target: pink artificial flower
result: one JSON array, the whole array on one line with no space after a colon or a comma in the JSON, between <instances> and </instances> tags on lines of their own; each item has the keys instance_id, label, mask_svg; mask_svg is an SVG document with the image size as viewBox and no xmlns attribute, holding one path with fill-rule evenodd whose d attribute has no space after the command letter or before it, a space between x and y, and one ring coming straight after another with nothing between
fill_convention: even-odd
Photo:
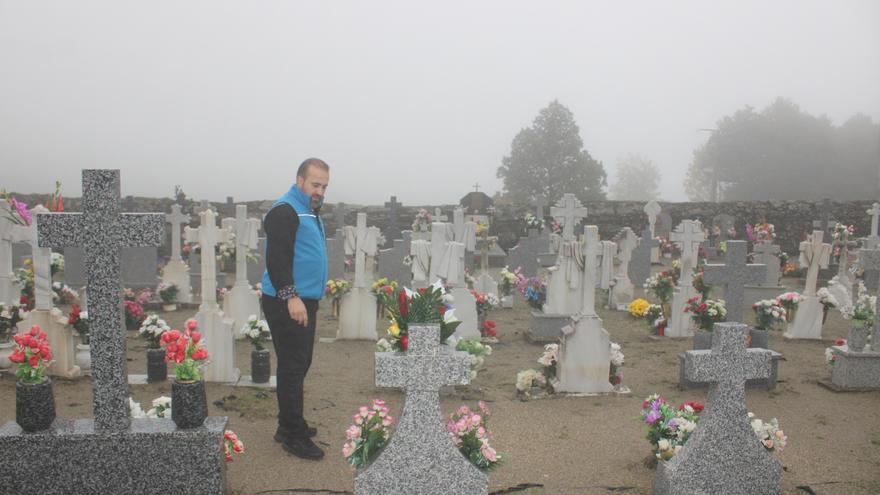
<instances>
[{"instance_id":1,"label":"pink artificial flower","mask_svg":"<svg viewBox=\"0 0 880 495\"><path fill-rule=\"evenodd\" d=\"M10 205L22 218L26 225L31 225L32 221L32 216L27 207L24 203L18 201L14 198L10 198Z\"/></svg>"}]
</instances>

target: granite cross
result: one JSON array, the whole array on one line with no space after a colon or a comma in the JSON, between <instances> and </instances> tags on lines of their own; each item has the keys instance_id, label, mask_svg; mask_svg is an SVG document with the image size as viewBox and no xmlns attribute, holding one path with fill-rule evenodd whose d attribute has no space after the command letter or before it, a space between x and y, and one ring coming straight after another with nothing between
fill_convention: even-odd
<instances>
[{"instance_id":1,"label":"granite cross","mask_svg":"<svg viewBox=\"0 0 880 495\"><path fill-rule=\"evenodd\" d=\"M216 215L212 209L208 209L199 213L200 221L200 226L196 228L185 227L184 232L186 240L191 243L196 243L200 244L201 260L201 303L198 311L210 311L218 308L216 297L217 284L216 275L215 249L217 244L230 241L230 232L226 229L218 229L216 223Z\"/></svg>"},{"instance_id":2,"label":"granite cross","mask_svg":"<svg viewBox=\"0 0 880 495\"><path fill-rule=\"evenodd\" d=\"M705 264L703 268L704 273L703 279L706 284L713 285L725 285L725 298L727 313L727 320L733 322L743 322L742 312L745 289L745 285L757 285L765 280L766 272L766 266L762 264L746 264L747 250L747 241L729 240L727 244L727 251L725 257L725 264Z\"/></svg>"},{"instance_id":3,"label":"granite cross","mask_svg":"<svg viewBox=\"0 0 880 495\"><path fill-rule=\"evenodd\" d=\"M415 326L408 329L408 350L404 352L375 352L375 383L377 387L403 388L406 395L403 410L393 436L379 457L355 479L355 494L401 493L441 494L454 493L483 494L488 492L488 478L460 454L447 431L441 414L439 392L441 387L468 384L470 375L470 359L468 354L440 345L440 326Z\"/></svg>"},{"instance_id":4,"label":"granite cross","mask_svg":"<svg viewBox=\"0 0 880 495\"><path fill-rule=\"evenodd\" d=\"M866 272L870 271L875 272L880 270L880 249L861 249L859 252L859 264ZM872 352L880 352L880 318L874 318L874 325L872 337ZM875 304L875 315L880 315L880 297L877 297Z\"/></svg>"},{"instance_id":5,"label":"granite cross","mask_svg":"<svg viewBox=\"0 0 880 495\"><path fill-rule=\"evenodd\" d=\"M643 230L641 239L639 241L637 247L633 249L628 267L628 275L630 280L638 286L642 286L647 278L649 278L651 273L651 253L652 249L659 246L659 240L653 237L650 230L650 226L646 225Z\"/></svg>"},{"instance_id":6,"label":"granite cross","mask_svg":"<svg viewBox=\"0 0 880 495\"><path fill-rule=\"evenodd\" d=\"M190 215L181 213L181 207L177 204L173 204L171 208L171 213L165 215L166 222L171 224L172 239L171 248L171 261L181 261L182 259L180 254L181 242L181 224L188 224L190 220Z\"/></svg>"},{"instance_id":7,"label":"granite cross","mask_svg":"<svg viewBox=\"0 0 880 495\"><path fill-rule=\"evenodd\" d=\"M693 269L697 253L698 246L706 240L706 236L699 221L695 220L683 220L675 230L670 233L670 240L678 244L681 250L681 265L680 272L682 275L679 280L679 286L684 279L688 279Z\"/></svg>"},{"instance_id":8,"label":"granite cross","mask_svg":"<svg viewBox=\"0 0 880 495\"><path fill-rule=\"evenodd\" d=\"M700 421L684 448L672 460L659 463L655 483L655 493L667 494L678 493L779 493L782 476L782 467L778 460L764 448L751 427L745 402L746 380L768 378L771 371L771 351L757 348L746 349L748 326L740 323L715 323L711 350L686 351L685 356L684 372L687 379L696 382L709 382L708 399Z\"/></svg>"},{"instance_id":9,"label":"granite cross","mask_svg":"<svg viewBox=\"0 0 880 495\"><path fill-rule=\"evenodd\" d=\"M234 202L234 198L231 196L227 196L226 199L225 210L225 214L231 218L237 214L236 210L236 206Z\"/></svg>"},{"instance_id":10,"label":"granite cross","mask_svg":"<svg viewBox=\"0 0 880 495\"><path fill-rule=\"evenodd\" d=\"M551 207L551 216L561 220L563 230L562 237L564 241L570 241L574 239L574 228L576 223L587 217L588 213L587 207L583 207L574 194L566 193L555 206Z\"/></svg>"},{"instance_id":11,"label":"granite cross","mask_svg":"<svg viewBox=\"0 0 880 495\"><path fill-rule=\"evenodd\" d=\"M432 222L445 222L449 219L446 215L442 215L442 213L441 208L437 207L436 207L434 211L434 215L432 219Z\"/></svg>"},{"instance_id":12,"label":"granite cross","mask_svg":"<svg viewBox=\"0 0 880 495\"><path fill-rule=\"evenodd\" d=\"M11 215L11 208L5 199L0 199L0 210L6 214L0 216L0 303L7 303L18 302L20 291L16 283L13 274L13 266L12 261L13 253L12 246L14 242L20 242L25 241L28 237L28 230L26 226L15 223L8 215Z\"/></svg>"},{"instance_id":13,"label":"granite cross","mask_svg":"<svg viewBox=\"0 0 880 495\"><path fill-rule=\"evenodd\" d=\"M880 203L875 202L870 209L865 212L871 216L871 231L870 236L867 237L865 244L868 249L876 249L880 243L880 236L878 236L878 221L880 221Z\"/></svg>"},{"instance_id":14,"label":"granite cross","mask_svg":"<svg viewBox=\"0 0 880 495\"><path fill-rule=\"evenodd\" d=\"M39 214L36 219L40 247L54 247L83 246L87 275L88 307L91 341L94 416L96 428L104 430L125 430L129 427L128 388L126 366L126 335L123 324L120 249L126 246L160 246L164 237L164 214L120 214L120 170L82 170L82 213L65 213Z\"/></svg>"},{"instance_id":15,"label":"granite cross","mask_svg":"<svg viewBox=\"0 0 880 495\"><path fill-rule=\"evenodd\" d=\"M536 218L540 221L544 221L544 210L548 203L546 199L542 196L539 196L532 202L536 209Z\"/></svg>"},{"instance_id":16,"label":"granite cross","mask_svg":"<svg viewBox=\"0 0 880 495\"><path fill-rule=\"evenodd\" d=\"M389 209L388 216L388 225L385 236L390 242L400 238L401 233L398 224L398 208L402 205L397 200L396 196L391 196L390 201L384 203L384 206Z\"/></svg>"},{"instance_id":17,"label":"granite cross","mask_svg":"<svg viewBox=\"0 0 880 495\"><path fill-rule=\"evenodd\" d=\"M758 255L756 260L766 265L765 280L761 285L771 287L779 286L780 274L780 264L779 255L781 251L780 246L766 242L754 243L754 252Z\"/></svg>"},{"instance_id":18,"label":"granite cross","mask_svg":"<svg viewBox=\"0 0 880 495\"><path fill-rule=\"evenodd\" d=\"M655 237L655 226L657 218L661 211L661 208L658 202L654 200L647 203L644 207L643 211L647 214L648 218L649 225L650 231L650 237Z\"/></svg>"},{"instance_id":19,"label":"granite cross","mask_svg":"<svg viewBox=\"0 0 880 495\"><path fill-rule=\"evenodd\" d=\"M831 244L823 243L824 233L820 230L814 230L811 236L806 240L801 242L799 246L800 255L799 262L802 267L807 267L808 271L806 276L804 292L804 296L815 296L819 268L827 268L832 248Z\"/></svg>"},{"instance_id":20,"label":"granite cross","mask_svg":"<svg viewBox=\"0 0 880 495\"><path fill-rule=\"evenodd\" d=\"M258 240L258 233L260 226L260 221L254 218L248 218L247 213L247 205L243 204L235 205L235 218L224 218L221 223L223 229L233 234L235 246L236 254L236 276L234 285L239 287L243 286L248 288L249 284L247 278L247 255L249 250L256 249Z\"/></svg>"}]
</instances>

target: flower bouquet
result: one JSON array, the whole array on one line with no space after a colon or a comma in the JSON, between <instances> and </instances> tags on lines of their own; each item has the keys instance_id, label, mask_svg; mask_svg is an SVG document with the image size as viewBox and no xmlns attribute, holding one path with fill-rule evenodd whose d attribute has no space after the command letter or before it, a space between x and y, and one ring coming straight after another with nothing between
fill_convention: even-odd
<instances>
[{"instance_id":1,"label":"flower bouquet","mask_svg":"<svg viewBox=\"0 0 880 495\"><path fill-rule=\"evenodd\" d=\"M536 388L540 388L542 389L547 386L547 380L542 370L529 369L518 372L516 379L516 389L519 396L526 400L532 397L532 390Z\"/></svg>"},{"instance_id":2,"label":"flower bouquet","mask_svg":"<svg viewBox=\"0 0 880 495\"><path fill-rule=\"evenodd\" d=\"M776 238L775 228L773 224L765 222L760 222L751 227L751 234L750 239L754 243L758 244L767 243L772 243ZM748 224L746 227L748 232L750 227Z\"/></svg>"},{"instance_id":3,"label":"flower bouquet","mask_svg":"<svg viewBox=\"0 0 880 495\"><path fill-rule=\"evenodd\" d=\"M147 341L147 345L148 349L158 349L161 347L162 337L163 334L171 329L167 322L155 314L151 314L145 317L138 330L138 334Z\"/></svg>"},{"instance_id":4,"label":"flower bouquet","mask_svg":"<svg viewBox=\"0 0 880 495\"><path fill-rule=\"evenodd\" d=\"M541 311L546 300L546 284L541 278L536 276L537 277L524 278L519 281L517 287L520 293L531 307Z\"/></svg>"},{"instance_id":5,"label":"flower bouquet","mask_svg":"<svg viewBox=\"0 0 880 495\"><path fill-rule=\"evenodd\" d=\"M140 327L146 316L141 303L133 300L124 300L123 304L125 316L126 329L136 329Z\"/></svg>"},{"instance_id":6,"label":"flower bouquet","mask_svg":"<svg viewBox=\"0 0 880 495\"><path fill-rule=\"evenodd\" d=\"M358 411L353 417L354 423L346 431L346 442L343 446L342 452L346 462L355 468L364 468L377 457L386 444L390 436L389 426L393 423L394 418L388 414L389 411L384 401L374 398L371 407L361 406Z\"/></svg>"},{"instance_id":7,"label":"flower bouquet","mask_svg":"<svg viewBox=\"0 0 880 495\"><path fill-rule=\"evenodd\" d=\"M67 324L73 327L74 329L80 337L83 345L88 345L90 337L88 315L87 311L83 311L79 305L73 305L71 311L68 316L68 320Z\"/></svg>"},{"instance_id":8,"label":"flower bouquet","mask_svg":"<svg viewBox=\"0 0 880 495\"><path fill-rule=\"evenodd\" d=\"M525 232L527 233L529 229L543 230L545 223L544 219L537 218L534 214L530 213L526 213L522 219L522 221L525 227Z\"/></svg>"},{"instance_id":9,"label":"flower bouquet","mask_svg":"<svg viewBox=\"0 0 880 495\"><path fill-rule=\"evenodd\" d=\"M759 300L752 305L752 308L755 313L756 321L756 329L765 330L773 329L778 324L783 324L786 320L786 311L778 299L769 299L765 300Z\"/></svg>"},{"instance_id":10,"label":"flower bouquet","mask_svg":"<svg viewBox=\"0 0 880 495\"><path fill-rule=\"evenodd\" d=\"M779 428L778 420L774 417L769 421L765 422L758 418L752 413L748 411L748 416L753 430L764 447L768 452L782 451L787 444L787 437L782 429Z\"/></svg>"},{"instance_id":11,"label":"flower bouquet","mask_svg":"<svg viewBox=\"0 0 880 495\"><path fill-rule=\"evenodd\" d=\"M780 304L786 311L786 321L789 322L793 321L795 313L799 304L803 299L802 295L796 292L786 292L776 297Z\"/></svg>"},{"instance_id":12,"label":"flower bouquet","mask_svg":"<svg viewBox=\"0 0 880 495\"><path fill-rule=\"evenodd\" d=\"M50 260L50 272L51 276L53 276L60 272L64 271L65 264L65 260L63 255L59 253L52 252Z\"/></svg>"},{"instance_id":13,"label":"flower bouquet","mask_svg":"<svg viewBox=\"0 0 880 495\"><path fill-rule=\"evenodd\" d=\"M715 323L726 321L727 311L723 300L717 300L709 299L700 301L700 296L695 296L687 300L687 304L683 311L690 314L692 321L697 324L698 328L707 331L712 331Z\"/></svg>"},{"instance_id":14,"label":"flower bouquet","mask_svg":"<svg viewBox=\"0 0 880 495\"><path fill-rule=\"evenodd\" d=\"M18 302L6 306L0 301L0 343L4 343L9 341L10 336L14 334L17 324L25 319L28 313L24 307Z\"/></svg>"},{"instance_id":15,"label":"flower bouquet","mask_svg":"<svg viewBox=\"0 0 880 495\"><path fill-rule=\"evenodd\" d=\"M18 364L16 375L19 380L25 383L38 384L43 382L46 369L52 361L52 355L47 336L38 325L33 325L29 332L16 334L14 340L18 347L13 351L9 358L11 362Z\"/></svg>"},{"instance_id":16,"label":"flower bouquet","mask_svg":"<svg viewBox=\"0 0 880 495\"><path fill-rule=\"evenodd\" d=\"M651 305L647 300L641 298L637 298L630 303L627 308L630 315L635 318L644 318L648 311Z\"/></svg>"},{"instance_id":17,"label":"flower bouquet","mask_svg":"<svg viewBox=\"0 0 880 495\"><path fill-rule=\"evenodd\" d=\"M239 454L244 453L244 445L243 443L232 430L224 430L223 450L226 462L232 462L232 453Z\"/></svg>"},{"instance_id":18,"label":"flower bouquet","mask_svg":"<svg viewBox=\"0 0 880 495\"><path fill-rule=\"evenodd\" d=\"M692 284L695 289L700 293L701 299L707 299L712 288L712 286L704 282L704 272L701 265L699 267L694 269L694 272L692 278Z\"/></svg>"},{"instance_id":19,"label":"flower bouquet","mask_svg":"<svg viewBox=\"0 0 880 495\"><path fill-rule=\"evenodd\" d=\"M461 406L455 413L451 414L447 426L447 430L461 453L475 466L484 471L490 470L500 465L503 456L489 445L491 433L488 428L488 419L491 414L484 401L478 402L479 412L472 411L466 406Z\"/></svg>"},{"instance_id":20,"label":"flower bouquet","mask_svg":"<svg viewBox=\"0 0 880 495\"><path fill-rule=\"evenodd\" d=\"M476 301L476 306L478 317L482 322L488 316L489 312L499 306L500 302L495 294L483 293L479 293L475 290L471 289L470 291Z\"/></svg>"},{"instance_id":21,"label":"flower bouquet","mask_svg":"<svg viewBox=\"0 0 880 495\"><path fill-rule=\"evenodd\" d=\"M33 220L32 216L26 204L18 201L4 190L0 191L7 203L7 207L2 212L5 217L13 223L17 225L30 226Z\"/></svg>"},{"instance_id":22,"label":"flower bouquet","mask_svg":"<svg viewBox=\"0 0 880 495\"><path fill-rule=\"evenodd\" d=\"M615 386L619 385L622 381L622 374L620 370L625 361L625 357L621 350L621 346L617 343L611 342L610 347L611 362L609 376L609 382Z\"/></svg>"},{"instance_id":23,"label":"flower bouquet","mask_svg":"<svg viewBox=\"0 0 880 495\"><path fill-rule=\"evenodd\" d=\"M448 338L462 322L454 317L454 310L451 305L452 296L445 291L440 279L431 286L413 291L405 287L395 291L393 298L385 309L391 323L387 331L387 340L394 351L406 351L408 344L408 327L413 324L439 324L441 344L445 344Z\"/></svg>"},{"instance_id":24,"label":"flower bouquet","mask_svg":"<svg viewBox=\"0 0 880 495\"><path fill-rule=\"evenodd\" d=\"M521 280L525 279L521 272L521 267L517 267L512 273L506 265L500 272L500 276L499 291L502 297L508 297L512 295L514 290L517 288Z\"/></svg>"},{"instance_id":25,"label":"flower bouquet","mask_svg":"<svg viewBox=\"0 0 880 495\"><path fill-rule=\"evenodd\" d=\"M644 284L644 288L652 293L662 306L666 304L671 300L678 279L674 270L664 270L653 275L647 279Z\"/></svg>"},{"instance_id":26,"label":"flower bouquet","mask_svg":"<svg viewBox=\"0 0 880 495\"><path fill-rule=\"evenodd\" d=\"M60 282L52 282L53 302L61 305L72 304L77 301L79 294L74 290L65 284Z\"/></svg>"},{"instance_id":27,"label":"flower bouquet","mask_svg":"<svg viewBox=\"0 0 880 495\"><path fill-rule=\"evenodd\" d=\"M431 213L424 209L420 209L416 215L412 224L412 232L429 232L432 221L433 221Z\"/></svg>"},{"instance_id":28,"label":"flower bouquet","mask_svg":"<svg viewBox=\"0 0 880 495\"><path fill-rule=\"evenodd\" d=\"M384 314L384 309L387 302L393 295L398 286L397 282L384 277L375 281L371 286L371 290L377 299L377 317L382 317Z\"/></svg>"},{"instance_id":29,"label":"flower bouquet","mask_svg":"<svg viewBox=\"0 0 880 495\"><path fill-rule=\"evenodd\" d=\"M491 341L497 342L498 335L496 327L496 322L490 319L486 319L482 324L480 328L481 335L486 341L493 342Z\"/></svg>"},{"instance_id":30,"label":"flower bouquet","mask_svg":"<svg viewBox=\"0 0 880 495\"><path fill-rule=\"evenodd\" d=\"M823 318L822 323L825 324L829 310L839 307L839 303L837 300L830 292L826 287L823 287L818 290L816 294L819 301L823 306Z\"/></svg>"},{"instance_id":31,"label":"flower bouquet","mask_svg":"<svg viewBox=\"0 0 880 495\"><path fill-rule=\"evenodd\" d=\"M446 343L458 351L467 352L470 356L471 361L470 364L471 368L470 379L474 380L480 367L484 364L485 357L491 355L493 349L488 345L484 344L477 340L458 339L454 336L450 336Z\"/></svg>"},{"instance_id":32,"label":"flower bouquet","mask_svg":"<svg viewBox=\"0 0 880 495\"><path fill-rule=\"evenodd\" d=\"M348 280L342 279L331 279L327 281L324 292L326 296L331 298L331 316L339 316L339 306L341 298L351 290L351 284Z\"/></svg>"},{"instance_id":33,"label":"flower bouquet","mask_svg":"<svg viewBox=\"0 0 880 495\"><path fill-rule=\"evenodd\" d=\"M538 363L542 365L542 371L548 382L552 381L557 375L558 354L559 348L558 344L553 343L544 345L544 351L537 361Z\"/></svg>"},{"instance_id":34,"label":"flower bouquet","mask_svg":"<svg viewBox=\"0 0 880 495\"><path fill-rule=\"evenodd\" d=\"M669 460L680 451L696 427L699 413L705 409L703 405L697 402L686 402L677 408L655 393L644 400L640 414L644 425L646 438L651 445L651 449L655 459L660 460Z\"/></svg>"},{"instance_id":35,"label":"flower bouquet","mask_svg":"<svg viewBox=\"0 0 880 495\"><path fill-rule=\"evenodd\" d=\"M189 319L186 323L186 329L183 333L174 329L164 332L160 338L161 345L166 349L165 363L173 361L177 365L174 370L176 379L180 382L198 381L202 379L198 369L207 364L208 354L207 349L201 346L201 334L196 330L197 326L195 319Z\"/></svg>"},{"instance_id":36,"label":"flower bouquet","mask_svg":"<svg viewBox=\"0 0 880 495\"><path fill-rule=\"evenodd\" d=\"M665 335L666 319L662 305L651 304L646 311L644 317L649 328L656 335L661 336Z\"/></svg>"},{"instance_id":37,"label":"flower bouquet","mask_svg":"<svg viewBox=\"0 0 880 495\"><path fill-rule=\"evenodd\" d=\"M247 321L240 330L241 335L249 340L256 350L264 350L263 344L265 344L270 336L270 332L268 324L265 320L258 319L257 315L253 314L249 316Z\"/></svg>"}]
</instances>

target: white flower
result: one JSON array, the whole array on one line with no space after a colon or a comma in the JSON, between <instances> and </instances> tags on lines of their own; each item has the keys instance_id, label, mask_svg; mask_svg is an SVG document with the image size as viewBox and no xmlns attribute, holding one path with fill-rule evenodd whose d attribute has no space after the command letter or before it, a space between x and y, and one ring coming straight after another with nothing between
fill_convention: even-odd
<instances>
[{"instance_id":1,"label":"white flower","mask_svg":"<svg viewBox=\"0 0 880 495\"><path fill-rule=\"evenodd\" d=\"M443 316L444 322L446 324L454 323L455 322L460 321L455 317L454 313L455 309L450 309L445 312Z\"/></svg>"},{"instance_id":2,"label":"white flower","mask_svg":"<svg viewBox=\"0 0 880 495\"><path fill-rule=\"evenodd\" d=\"M658 449L661 451L666 451L670 449L671 445L668 439L660 439L658 442Z\"/></svg>"},{"instance_id":3,"label":"white flower","mask_svg":"<svg viewBox=\"0 0 880 495\"><path fill-rule=\"evenodd\" d=\"M135 402L131 397L128 398L130 413L130 418L146 418L147 416L141 407L139 403Z\"/></svg>"},{"instance_id":4,"label":"white flower","mask_svg":"<svg viewBox=\"0 0 880 495\"><path fill-rule=\"evenodd\" d=\"M80 314L80 318L83 320L88 320L88 312L87 310L83 310Z\"/></svg>"}]
</instances>

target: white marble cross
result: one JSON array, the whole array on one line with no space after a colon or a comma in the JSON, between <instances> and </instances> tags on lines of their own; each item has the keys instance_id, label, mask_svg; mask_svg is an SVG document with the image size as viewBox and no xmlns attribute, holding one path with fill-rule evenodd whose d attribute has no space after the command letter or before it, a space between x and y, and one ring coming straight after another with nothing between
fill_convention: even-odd
<instances>
[{"instance_id":1,"label":"white marble cross","mask_svg":"<svg viewBox=\"0 0 880 495\"><path fill-rule=\"evenodd\" d=\"M766 265L764 282L760 284L761 286L775 287L779 285L780 273L780 259L779 261L780 246L767 242L755 243L753 250L756 254L756 261Z\"/></svg>"},{"instance_id":2,"label":"white marble cross","mask_svg":"<svg viewBox=\"0 0 880 495\"><path fill-rule=\"evenodd\" d=\"M213 208L212 207L210 203L207 199L202 199L199 204L193 207L193 212L196 214L200 214L205 211L206 211Z\"/></svg>"},{"instance_id":3,"label":"white marble cross","mask_svg":"<svg viewBox=\"0 0 880 495\"><path fill-rule=\"evenodd\" d=\"M355 255L355 278L353 283L353 287L358 288L368 287L372 282L372 274L373 258L378 254L378 237L380 233L377 227L367 227L366 222L366 213L358 213L356 227L346 226L346 255Z\"/></svg>"},{"instance_id":4,"label":"white marble cross","mask_svg":"<svg viewBox=\"0 0 880 495\"><path fill-rule=\"evenodd\" d=\"M617 239L618 249L618 258L620 261L618 277L624 277L628 278L628 269L631 258L632 252L638 245L638 238L630 227L624 227L621 232L619 239Z\"/></svg>"},{"instance_id":5,"label":"white marble cross","mask_svg":"<svg viewBox=\"0 0 880 495\"><path fill-rule=\"evenodd\" d=\"M690 280L690 275L695 263L699 245L706 240L706 235L702 228L701 222L694 220L683 220L675 230L670 235L670 239L677 244L678 244L681 250L681 274L679 286L682 280Z\"/></svg>"},{"instance_id":6,"label":"white marble cross","mask_svg":"<svg viewBox=\"0 0 880 495\"><path fill-rule=\"evenodd\" d=\"M200 244L201 253L201 302L199 311L211 311L218 308L216 300L216 267L215 248L218 243L225 243L230 241L230 231L216 226L217 215L210 208L199 213L201 225L197 228L185 227L184 234L187 242Z\"/></svg>"},{"instance_id":7,"label":"white marble cross","mask_svg":"<svg viewBox=\"0 0 880 495\"><path fill-rule=\"evenodd\" d=\"M562 223L563 230L562 235L564 241L571 241L574 237L574 226L578 221L587 217L588 213L587 207L583 207L574 194L566 193L555 206L551 207L551 215Z\"/></svg>"},{"instance_id":8,"label":"white marble cross","mask_svg":"<svg viewBox=\"0 0 880 495\"><path fill-rule=\"evenodd\" d=\"M661 211L661 208L658 202L654 200L647 203L644 207L643 211L647 214L650 228L650 233L651 237L655 237L655 226L657 218Z\"/></svg>"},{"instance_id":9,"label":"white marble cross","mask_svg":"<svg viewBox=\"0 0 880 495\"><path fill-rule=\"evenodd\" d=\"M535 199L533 203L536 209L536 217L539 221L544 219L544 209L548 204L547 200L542 196L540 196Z\"/></svg>"},{"instance_id":10,"label":"white marble cross","mask_svg":"<svg viewBox=\"0 0 880 495\"><path fill-rule=\"evenodd\" d=\"M820 230L814 230L809 239L801 242L799 246L800 255L799 260L801 267L808 268L805 284L804 296L814 296L816 293L816 287L819 269L828 267L832 250L831 244L823 243L824 232Z\"/></svg>"},{"instance_id":11,"label":"white marble cross","mask_svg":"<svg viewBox=\"0 0 880 495\"><path fill-rule=\"evenodd\" d=\"M455 208L453 218L453 229L455 241L465 244L465 250L469 252L473 252L476 244L476 222L464 222L464 208Z\"/></svg>"},{"instance_id":12,"label":"white marble cross","mask_svg":"<svg viewBox=\"0 0 880 495\"><path fill-rule=\"evenodd\" d=\"M173 204L171 208L171 213L165 215L166 222L171 224L172 239L171 250L171 261L181 261L182 259L180 254L181 242L181 224L188 224L190 220L190 215L181 213L181 207L177 204Z\"/></svg>"},{"instance_id":13,"label":"white marble cross","mask_svg":"<svg viewBox=\"0 0 880 495\"><path fill-rule=\"evenodd\" d=\"M29 238L29 230L27 226L20 225L14 222L4 214L0 214L0 303L11 303L19 301L19 289L15 282L13 274L12 251L12 244L15 242L23 242ZM0 199L0 211L11 211L11 207L4 199Z\"/></svg>"},{"instance_id":14,"label":"white marble cross","mask_svg":"<svg viewBox=\"0 0 880 495\"><path fill-rule=\"evenodd\" d=\"M442 215L442 213L441 208L437 207L436 207L434 211L434 216L433 214L432 222L446 222L448 218L446 215Z\"/></svg>"},{"instance_id":15,"label":"white marble cross","mask_svg":"<svg viewBox=\"0 0 880 495\"><path fill-rule=\"evenodd\" d=\"M247 218L247 206L243 204L235 205L236 218L224 218L221 223L223 229L233 234L236 252L236 273L235 286L249 286L247 278L247 255L249 250L257 248L258 238L258 232L261 225L260 221L254 218Z\"/></svg>"}]
</instances>

